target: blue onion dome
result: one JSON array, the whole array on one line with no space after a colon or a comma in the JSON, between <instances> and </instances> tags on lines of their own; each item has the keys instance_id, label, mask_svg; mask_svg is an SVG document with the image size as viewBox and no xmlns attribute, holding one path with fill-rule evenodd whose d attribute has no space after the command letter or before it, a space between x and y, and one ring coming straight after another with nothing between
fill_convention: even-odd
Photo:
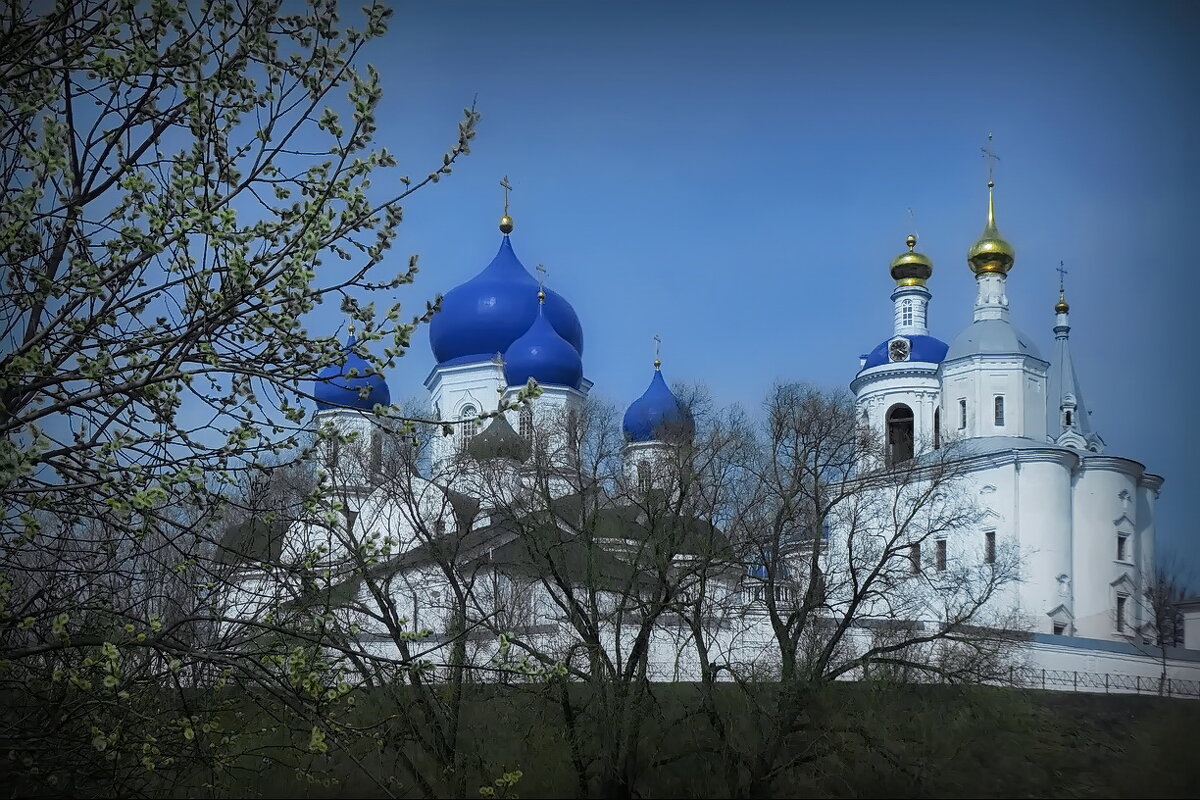
<instances>
[{"instance_id":1,"label":"blue onion dome","mask_svg":"<svg viewBox=\"0 0 1200 800\"><path fill-rule=\"evenodd\" d=\"M681 431L690 432L694 425L693 419L687 409L682 406L666 384L659 369L660 363L656 358L654 375L647 390L628 407L623 419L623 428L626 438L632 442L644 442L656 440L664 428L678 427Z\"/></svg>"},{"instance_id":2,"label":"blue onion dome","mask_svg":"<svg viewBox=\"0 0 1200 800\"><path fill-rule=\"evenodd\" d=\"M894 337L881 343L867 354L863 369L890 363L920 363L937 364L945 360L950 345L934 337L926 335L912 335L908 336ZM898 349L897 353L907 356L894 361L890 346L896 338L907 339L909 344L907 350Z\"/></svg>"},{"instance_id":3,"label":"blue onion dome","mask_svg":"<svg viewBox=\"0 0 1200 800\"><path fill-rule=\"evenodd\" d=\"M349 409L372 411L375 404L386 405L390 404L390 391L383 376L375 372L367 373L372 369L370 364L352 351L356 339L351 334L346 343L342 363L329 366L320 371L314 383L313 393L318 410ZM364 387L370 387L364 399L358 392Z\"/></svg>"},{"instance_id":4,"label":"blue onion dome","mask_svg":"<svg viewBox=\"0 0 1200 800\"><path fill-rule=\"evenodd\" d=\"M575 347L556 330L549 320L548 304L542 302L542 298L549 299L546 293L538 292L536 299L537 304L533 322L523 334L509 345L504 354L504 367L507 384L511 386L524 385L531 377L540 384L565 386L579 388L583 375L582 359Z\"/></svg>"},{"instance_id":5,"label":"blue onion dome","mask_svg":"<svg viewBox=\"0 0 1200 800\"><path fill-rule=\"evenodd\" d=\"M439 365L459 364L492 359L497 352L505 352L516 339L529 330L538 314L538 283L528 272L513 252L509 237L505 234L498 252L489 265L475 277L446 293L441 308L430 323L430 343ZM555 292L546 291L545 315L559 336L566 340L579 355L583 352L583 331L575 311L567 301Z\"/></svg>"}]
</instances>

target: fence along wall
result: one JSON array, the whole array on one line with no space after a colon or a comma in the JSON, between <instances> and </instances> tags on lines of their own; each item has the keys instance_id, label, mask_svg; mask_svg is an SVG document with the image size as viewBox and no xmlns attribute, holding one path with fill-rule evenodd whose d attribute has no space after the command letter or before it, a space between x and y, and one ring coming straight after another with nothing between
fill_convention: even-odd
<instances>
[{"instance_id":1,"label":"fence along wall","mask_svg":"<svg viewBox=\"0 0 1200 800\"><path fill-rule=\"evenodd\" d=\"M1013 684L1055 690L1113 693L1161 694L1167 696L1200 699L1200 651L1169 647L1164 651L1152 646L1042 634L1036 634L1025 647L1026 665L1013 669Z\"/></svg>"}]
</instances>

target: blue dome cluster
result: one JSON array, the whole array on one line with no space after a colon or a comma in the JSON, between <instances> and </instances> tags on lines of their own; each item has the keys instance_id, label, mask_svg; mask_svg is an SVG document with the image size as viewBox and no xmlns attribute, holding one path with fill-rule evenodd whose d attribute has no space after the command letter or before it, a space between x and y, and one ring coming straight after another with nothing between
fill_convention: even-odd
<instances>
[{"instance_id":1,"label":"blue dome cluster","mask_svg":"<svg viewBox=\"0 0 1200 800\"><path fill-rule=\"evenodd\" d=\"M378 373L366 374L371 367L366 360L351 351L356 339L351 335L347 340L344 351L344 359L340 365L332 365L320 371L314 383L313 395L318 410L353 409L371 412L375 404L388 405L390 401L390 394L386 381ZM364 387L369 387L366 398L360 397L359 392ZM355 371L353 377L348 373Z\"/></svg>"},{"instance_id":2,"label":"blue dome cluster","mask_svg":"<svg viewBox=\"0 0 1200 800\"><path fill-rule=\"evenodd\" d=\"M909 357L905 363L917 362L924 363L941 363L945 358L949 348L948 344L934 337L926 335L913 335L905 337L910 341L911 347ZM881 343L867 354L864 369L891 363L888 352L889 343L893 340L889 339Z\"/></svg>"},{"instance_id":3,"label":"blue dome cluster","mask_svg":"<svg viewBox=\"0 0 1200 800\"><path fill-rule=\"evenodd\" d=\"M507 348L504 355L506 380L509 386L522 386L532 377L540 384L566 386L578 389L583 376L582 358L576 348L558 332L548 320L546 305L539 305L533 324Z\"/></svg>"},{"instance_id":4,"label":"blue dome cluster","mask_svg":"<svg viewBox=\"0 0 1200 800\"><path fill-rule=\"evenodd\" d=\"M665 383L660 370L656 369L650 385L644 393L628 407L623 419L623 428L626 438L633 442L643 442L652 441L657 438L656 434L665 426L677 425L689 431L694 424L690 413L681 405Z\"/></svg>"},{"instance_id":5,"label":"blue dome cluster","mask_svg":"<svg viewBox=\"0 0 1200 800\"><path fill-rule=\"evenodd\" d=\"M537 296L538 284L517 258L506 234L497 254L487 267L472 279L445 293L440 311L430 323L430 341L434 356L442 366L486 360L506 351L520 337L530 329L539 313ZM547 290L544 314L551 326L580 356L583 351L583 333L578 317L569 303L557 293Z\"/></svg>"}]
</instances>

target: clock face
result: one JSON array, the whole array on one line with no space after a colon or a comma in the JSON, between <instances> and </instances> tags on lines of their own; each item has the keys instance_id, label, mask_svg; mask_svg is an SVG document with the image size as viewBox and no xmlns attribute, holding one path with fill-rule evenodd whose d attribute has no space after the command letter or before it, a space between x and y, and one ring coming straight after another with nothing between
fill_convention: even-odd
<instances>
[{"instance_id":1,"label":"clock face","mask_svg":"<svg viewBox=\"0 0 1200 800\"><path fill-rule=\"evenodd\" d=\"M889 356L892 362L904 361L908 359L910 351L910 342L906 339L896 339L891 342L889 346Z\"/></svg>"}]
</instances>

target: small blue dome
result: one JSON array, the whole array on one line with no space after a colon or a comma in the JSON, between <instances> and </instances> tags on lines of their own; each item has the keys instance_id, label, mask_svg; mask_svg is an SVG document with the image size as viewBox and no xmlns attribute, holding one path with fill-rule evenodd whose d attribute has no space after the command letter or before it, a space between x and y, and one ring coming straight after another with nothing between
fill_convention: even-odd
<instances>
[{"instance_id":1,"label":"small blue dome","mask_svg":"<svg viewBox=\"0 0 1200 800\"><path fill-rule=\"evenodd\" d=\"M345 409L372 411L375 404L388 405L390 401L390 394L386 381L378 373L366 374L370 366L366 360L350 351L356 340L350 335L345 346L343 364L326 367L318 373L313 392L318 410ZM365 399L359 396L359 391L364 386L371 387ZM357 373L351 377L347 374L353 369Z\"/></svg>"},{"instance_id":2,"label":"small blue dome","mask_svg":"<svg viewBox=\"0 0 1200 800\"><path fill-rule=\"evenodd\" d=\"M538 314L538 283L515 256L508 236L504 236L498 253L487 267L475 277L446 293L439 313L430 322L430 340L433 353L440 365L467 363L489 359L504 351L530 328ZM571 345L578 355L583 353L583 333L578 317L569 303L555 292L546 289L545 315L557 333Z\"/></svg>"},{"instance_id":3,"label":"small blue dome","mask_svg":"<svg viewBox=\"0 0 1200 800\"><path fill-rule=\"evenodd\" d=\"M905 337L910 341L911 346L909 358L904 363L940 363L945 359L949 346L937 338L925 335L914 335ZM863 369L891 363L888 352L889 343L893 340L889 339L876 346L867 356Z\"/></svg>"},{"instance_id":4,"label":"small blue dome","mask_svg":"<svg viewBox=\"0 0 1200 800\"><path fill-rule=\"evenodd\" d=\"M690 413L681 405L665 383L660 370L656 369L650 385L642 395L630 405L624 416L623 427L626 438L633 442L643 442L656 440L656 434L663 426L675 424L690 429L694 424Z\"/></svg>"},{"instance_id":5,"label":"small blue dome","mask_svg":"<svg viewBox=\"0 0 1200 800\"><path fill-rule=\"evenodd\" d=\"M509 386L523 386L532 376L539 384L567 386L578 389L583 375L582 358L573 345L559 334L549 321L544 305L539 305L534 321L527 331L513 342L504 353L506 379Z\"/></svg>"}]
</instances>

